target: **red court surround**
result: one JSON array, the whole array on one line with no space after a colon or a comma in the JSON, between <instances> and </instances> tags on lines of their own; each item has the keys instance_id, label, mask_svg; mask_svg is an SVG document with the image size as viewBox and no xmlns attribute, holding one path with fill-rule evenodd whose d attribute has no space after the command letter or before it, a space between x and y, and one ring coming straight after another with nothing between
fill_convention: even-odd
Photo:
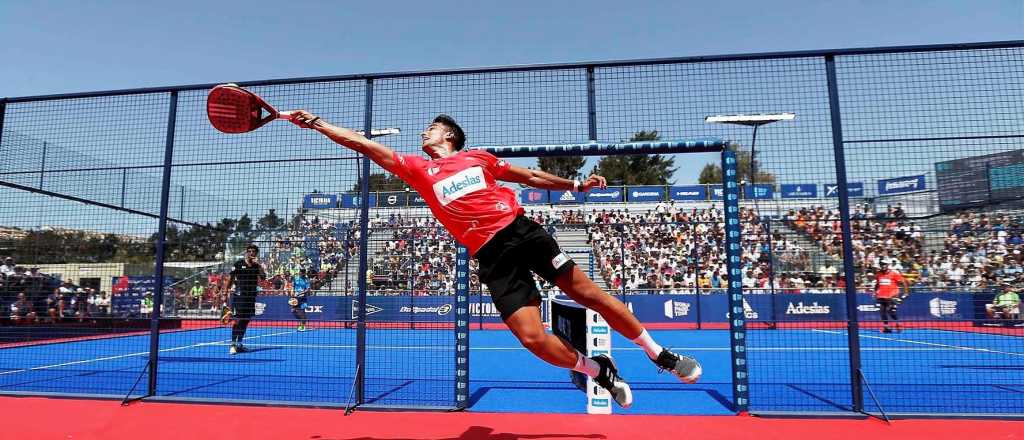
<instances>
[{"instance_id":1,"label":"red court surround","mask_svg":"<svg viewBox=\"0 0 1024 440\"><path fill-rule=\"evenodd\" d=\"M219 405L182 404L139 402L123 408L117 401L0 397L0 412L3 416L0 439L53 439L154 440L171 439L204 440L210 439L401 440L625 439L690 440L709 439L798 440L807 439L906 440L923 439L934 440L947 439L1024 440L1024 422L963 420L898 420L889 425L875 419L857 420L823 419L767 419L744 416L598 416L557 414L435 413L358 411L346 418L341 410Z\"/></svg>"}]
</instances>

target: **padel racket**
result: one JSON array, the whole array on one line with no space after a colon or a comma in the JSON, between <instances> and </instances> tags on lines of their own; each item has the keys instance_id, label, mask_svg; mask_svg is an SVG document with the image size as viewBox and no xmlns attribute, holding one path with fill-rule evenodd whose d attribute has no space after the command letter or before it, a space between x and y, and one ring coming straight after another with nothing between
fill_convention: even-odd
<instances>
[{"instance_id":1,"label":"padel racket","mask_svg":"<svg viewBox=\"0 0 1024 440\"><path fill-rule=\"evenodd\" d=\"M293 115L288 111L280 112L256 94L233 84L223 84L215 87L208 93L207 108L208 118L213 126L218 130L225 133L246 133L257 129L275 119L290 119ZM398 134L402 131L398 128L372 129L370 137ZM365 135L364 131L355 131L361 135Z\"/></svg>"},{"instance_id":2,"label":"padel racket","mask_svg":"<svg viewBox=\"0 0 1024 440\"><path fill-rule=\"evenodd\" d=\"M218 130L225 133L243 133L252 131L276 119L288 119L291 115L287 112L280 112L257 95L234 84L225 84L214 87L209 93L207 101L207 109L208 117L212 125Z\"/></svg>"}]
</instances>

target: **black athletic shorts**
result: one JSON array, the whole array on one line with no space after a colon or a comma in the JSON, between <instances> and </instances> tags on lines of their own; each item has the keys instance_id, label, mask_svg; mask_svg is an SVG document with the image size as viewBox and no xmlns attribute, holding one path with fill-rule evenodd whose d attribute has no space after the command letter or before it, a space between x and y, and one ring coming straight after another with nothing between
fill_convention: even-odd
<instances>
[{"instance_id":1,"label":"black athletic shorts","mask_svg":"<svg viewBox=\"0 0 1024 440\"><path fill-rule=\"evenodd\" d=\"M541 297L533 277L533 272L552 283L561 275L570 271L576 264L561 251L556 241L539 224L520 215L515 220L492 237L474 256L479 262L479 278L489 289L494 303L502 318L506 319L523 306Z\"/></svg>"},{"instance_id":2,"label":"black athletic shorts","mask_svg":"<svg viewBox=\"0 0 1024 440\"><path fill-rule=\"evenodd\" d=\"M234 318L239 319L251 319L255 314L256 295L237 294L232 296L232 313Z\"/></svg>"}]
</instances>

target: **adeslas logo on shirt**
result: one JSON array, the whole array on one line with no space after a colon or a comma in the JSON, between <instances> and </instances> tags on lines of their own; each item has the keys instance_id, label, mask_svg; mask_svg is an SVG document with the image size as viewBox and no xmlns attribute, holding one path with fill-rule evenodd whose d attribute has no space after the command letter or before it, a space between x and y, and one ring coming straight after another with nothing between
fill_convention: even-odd
<instances>
[{"instance_id":1,"label":"adeslas logo on shirt","mask_svg":"<svg viewBox=\"0 0 1024 440\"><path fill-rule=\"evenodd\" d=\"M486 184L483 173L482 168L478 167L472 167L441 180L433 185L435 195L440 202L442 206L446 205L470 193L486 188Z\"/></svg>"}]
</instances>

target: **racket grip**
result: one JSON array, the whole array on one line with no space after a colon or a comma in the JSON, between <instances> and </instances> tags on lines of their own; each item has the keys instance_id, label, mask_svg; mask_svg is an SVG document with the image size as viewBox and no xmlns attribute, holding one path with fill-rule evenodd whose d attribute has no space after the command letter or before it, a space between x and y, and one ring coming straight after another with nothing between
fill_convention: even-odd
<instances>
[{"instance_id":1,"label":"racket grip","mask_svg":"<svg viewBox=\"0 0 1024 440\"><path fill-rule=\"evenodd\" d=\"M277 119L284 119L288 120L292 119L294 111L282 111L277 113Z\"/></svg>"}]
</instances>

